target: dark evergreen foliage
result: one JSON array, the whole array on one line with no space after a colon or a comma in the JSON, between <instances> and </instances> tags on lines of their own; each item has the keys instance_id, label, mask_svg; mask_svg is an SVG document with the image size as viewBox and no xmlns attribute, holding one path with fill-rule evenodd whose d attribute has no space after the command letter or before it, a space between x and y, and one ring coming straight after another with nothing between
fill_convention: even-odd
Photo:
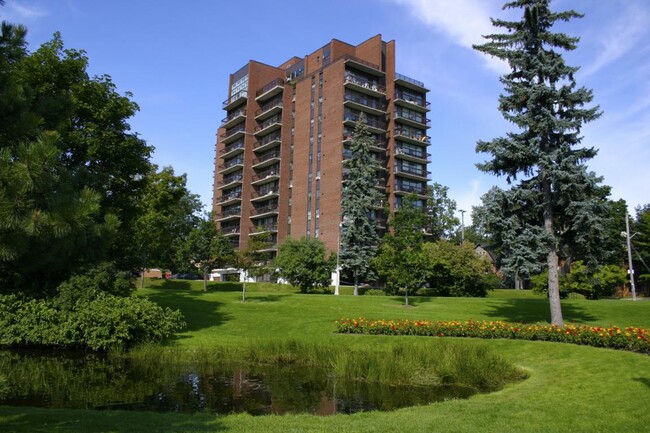
<instances>
[{"instance_id":1,"label":"dark evergreen foliage","mask_svg":"<svg viewBox=\"0 0 650 433\"><path fill-rule=\"evenodd\" d=\"M481 170L505 177L508 183L519 182L510 190L491 194L510 205L501 212L515 227L509 227L500 240L511 243L506 248L517 254L524 253L524 262L529 263L544 255L549 273L549 292L552 322L558 325L564 324L559 300L558 259L562 245L580 244L587 251L604 229L603 218L608 212L603 201L603 188L598 185L601 179L586 170L584 163L595 156L596 149L581 147L580 131L583 124L600 117L599 107L584 108L593 100L592 92L584 87L577 88L574 76L578 68L566 65L559 50L574 50L579 39L560 33L552 33L551 29L555 23L582 17L576 11L554 12L549 9L550 0L516 0L505 4L504 9L521 9L524 15L520 21L491 20L494 26L503 29L506 33L487 35L488 43L473 47L479 51L506 61L512 70L501 78L505 93L499 97L499 108L505 118L517 127L517 131L492 140L478 142L477 151L491 154L492 159L477 165ZM496 222L491 216L488 221Z\"/></svg>"},{"instance_id":2,"label":"dark evergreen foliage","mask_svg":"<svg viewBox=\"0 0 650 433\"><path fill-rule=\"evenodd\" d=\"M358 287L360 282L374 278L374 274L371 263L377 252L379 237L377 230L376 212L383 208L383 196L377 188L377 174L378 164L371 154L370 147L373 142L372 136L364 122L365 117L361 116L356 125L350 148L352 155L342 163L346 174L343 191L342 204L342 215L340 263L343 271L353 279L355 288L353 293L358 294Z\"/></svg>"}]
</instances>

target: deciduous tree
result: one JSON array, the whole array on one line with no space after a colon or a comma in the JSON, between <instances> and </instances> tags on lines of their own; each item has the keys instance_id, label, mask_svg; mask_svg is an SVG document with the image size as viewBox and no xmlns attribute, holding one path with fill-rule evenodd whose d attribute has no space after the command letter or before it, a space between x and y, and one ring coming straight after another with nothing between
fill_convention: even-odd
<instances>
[{"instance_id":1,"label":"deciduous tree","mask_svg":"<svg viewBox=\"0 0 650 433\"><path fill-rule=\"evenodd\" d=\"M312 238L302 238L298 240L288 238L279 248L278 254L274 262L274 266L277 270L279 276L287 281L294 286L299 287L302 293L307 293L315 288L328 286L331 280L331 274L335 267L335 255L327 255L327 250L322 241Z\"/></svg>"}]
</instances>

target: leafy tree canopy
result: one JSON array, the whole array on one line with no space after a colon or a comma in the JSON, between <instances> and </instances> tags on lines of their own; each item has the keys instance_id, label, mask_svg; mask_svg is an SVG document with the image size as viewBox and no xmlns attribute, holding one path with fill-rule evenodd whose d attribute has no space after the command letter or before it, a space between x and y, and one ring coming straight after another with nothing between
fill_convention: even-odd
<instances>
[{"instance_id":1,"label":"leafy tree canopy","mask_svg":"<svg viewBox=\"0 0 650 433\"><path fill-rule=\"evenodd\" d=\"M312 238L302 238L298 240L288 238L279 248L278 254L274 262L276 268L279 276L287 281L294 286L299 287L302 293L307 293L311 291L315 288L325 287L329 286L331 279L331 274L335 267L335 255L327 256L327 250L322 241Z\"/></svg>"}]
</instances>

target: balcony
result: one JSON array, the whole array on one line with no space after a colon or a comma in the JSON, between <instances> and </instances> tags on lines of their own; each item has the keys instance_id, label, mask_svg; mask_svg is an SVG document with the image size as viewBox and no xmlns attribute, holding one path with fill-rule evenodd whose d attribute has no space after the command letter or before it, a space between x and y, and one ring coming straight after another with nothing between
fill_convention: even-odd
<instances>
[{"instance_id":1,"label":"balcony","mask_svg":"<svg viewBox=\"0 0 650 433\"><path fill-rule=\"evenodd\" d=\"M256 91L256 101L261 102L267 100L276 95L282 92L284 88L284 80L279 78L273 80L265 85L260 89Z\"/></svg>"},{"instance_id":2,"label":"balcony","mask_svg":"<svg viewBox=\"0 0 650 433\"><path fill-rule=\"evenodd\" d=\"M223 102L222 107L225 111L229 111L235 108L241 104L247 102L247 90L242 90Z\"/></svg>"},{"instance_id":3,"label":"balcony","mask_svg":"<svg viewBox=\"0 0 650 433\"><path fill-rule=\"evenodd\" d=\"M242 108L231 114L222 120L220 127L225 128L229 128L245 120L246 118L246 112L245 108Z\"/></svg>"},{"instance_id":4,"label":"balcony","mask_svg":"<svg viewBox=\"0 0 650 433\"><path fill-rule=\"evenodd\" d=\"M257 121L261 121L273 115L277 114L282 111L283 107L283 102L282 98L276 98L268 103L263 105L260 109L255 112L255 118Z\"/></svg>"},{"instance_id":5,"label":"balcony","mask_svg":"<svg viewBox=\"0 0 650 433\"><path fill-rule=\"evenodd\" d=\"M424 149L418 149L418 150L408 147L404 147L397 145L395 149L395 157L398 158L415 162L422 163L427 163L431 162L430 160L431 154L424 151Z\"/></svg>"},{"instance_id":6,"label":"balcony","mask_svg":"<svg viewBox=\"0 0 650 433\"><path fill-rule=\"evenodd\" d=\"M231 193L220 196L217 200L217 204L221 206L226 206L230 204L234 204L236 202L241 202L242 192L240 191L232 193Z\"/></svg>"},{"instance_id":7,"label":"balcony","mask_svg":"<svg viewBox=\"0 0 650 433\"><path fill-rule=\"evenodd\" d=\"M275 150L261 155L257 158L252 161L252 167L255 169L259 169L268 166L272 165L272 164L280 161L280 150Z\"/></svg>"},{"instance_id":8,"label":"balcony","mask_svg":"<svg viewBox=\"0 0 650 433\"><path fill-rule=\"evenodd\" d=\"M255 225L253 229L250 234L250 236L252 236L269 232L273 233L278 231L278 227L277 223L273 223L275 224L265 224Z\"/></svg>"},{"instance_id":9,"label":"balcony","mask_svg":"<svg viewBox=\"0 0 650 433\"><path fill-rule=\"evenodd\" d=\"M385 154L379 153L371 153L371 155L376 162L380 165L382 169L385 169L385 165L387 161ZM345 160L349 159L352 157L353 153L350 149L344 149L343 152L342 159Z\"/></svg>"},{"instance_id":10,"label":"balcony","mask_svg":"<svg viewBox=\"0 0 650 433\"><path fill-rule=\"evenodd\" d=\"M430 102L428 102L422 97L417 98L413 96L397 90L394 101L396 105L408 108L409 109L425 113L430 111Z\"/></svg>"},{"instance_id":11,"label":"balcony","mask_svg":"<svg viewBox=\"0 0 650 433\"><path fill-rule=\"evenodd\" d=\"M224 221L233 220L241 217L241 207L239 206L235 206L237 207L232 207L220 213L217 213L217 221Z\"/></svg>"},{"instance_id":12,"label":"balcony","mask_svg":"<svg viewBox=\"0 0 650 433\"><path fill-rule=\"evenodd\" d=\"M394 189L395 193L408 194L414 193L421 196L427 196L427 190L426 186L418 186L403 184L397 182Z\"/></svg>"},{"instance_id":13,"label":"balcony","mask_svg":"<svg viewBox=\"0 0 650 433\"><path fill-rule=\"evenodd\" d=\"M259 185L273 181L279 179L279 168L274 168L255 174L252 178L251 185Z\"/></svg>"},{"instance_id":14,"label":"balcony","mask_svg":"<svg viewBox=\"0 0 650 433\"><path fill-rule=\"evenodd\" d=\"M394 119L400 123L408 125L413 127L420 128L422 127L427 128L431 128L431 123L430 119L426 119L421 113L416 114L407 112L399 109L394 112Z\"/></svg>"},{"instance_id":15,"label":"balcony","mask_svg":"<svg viewBox=\"0 0 650 433\"><path fill-rule=\"evenodd\" d=\"M387 126L387 122L371 118L366 116L364 124L368 127L368 130L372 133L381 134L386 132ZM354 127L356 123L360 118L359 114L347 112L344 115L344 124L348 126Z\"/></svg>"},{"instance_id":16,"label":"balcony","mask_svg":"<svg viewBox=\"0 0 650 433\"><path fill-rule=\"evenodd\" d=\"M385 74L381 69L379 65L374 64L358 58L347 54L343 56L346 67L351 67L354 69L379 77L383 77Z\"/></svg>"},{"instance_id":17,"label":"balcony","mask_svg":"<svg viewBox=\"0 0 650 433\"><path fill-rule=\"evenodd\" d=\"M279 207L277 203L273 203L275 204L270 204L265 206L257 207L251 210L251 214L250 218L253 219L261 218L272 215L277 214Z\"/></svg>"},{"instance_id":18,"label":"balcony","mask_svg":"<svg viewBox=\"0 0 650 433\"><path fill-rule=\"evenodd\" d=\"M345 106L358 111L363 111L375 115L385 115L386 105L384 102L366 97L360 94L350 92L346 92L344 96L344 104Z\"/></svg>"},{"instance_id":19,"label":"balcony","mask_svg":"<svg viewBox=\"0 0 650 433\"><path fill-rule=\"evenodd\" d=\"M381 97L385 97L386 93L386 88L373 81L367 80L351 74L345 74L344 81L344 85L345 87L358 92L361 93L380 98Z\"/></svg>"},{"instance_id":20,"label":"balcony","mask_svg":"<svg viewBox=\"0 0 650 433\"><path fill-rule=\"evenodd\" d=\"M414 142L419 144L423 143L430 144L431 137L427 136L424 131L418 132L414 131L410 131L402 128L397 127L394 132L395 138L399 138L407 142Z\"/></svg>"},{"instance_id":21,"label":"balcony","mask_svg":"<svg viewBox=\"0 0 650 433\"><path fill-rule=\"evenodd\" d=\"M226 237L230 237L239 236L241 232L240 228L237 224L237 226L225 227L221 226L221 233Z\"/></svg>"},{"instance_id":22,"label":"balcony","mask_svg":"<svg viewBox=\"0 0 650 433\"><path fill-rule=\"evenodd\" d=\"M429 92L429 90L425 87L423 82L414 79L398 73L395 73L395 83L401 86L415 90L421 92Z\"/></svg>"},{"instance_id":23,"label":"balcony","mask_svg":"<svg viewBox=\"0 0 650 433\"><path fill-rule=\"evenodd\" d=\"M256 127L255 130L254 135L258 137L266 135L272 132L281 128L282 126L282 115L276 115L266 120Z\"/></svg>"},{"instance_id":24,"label":"balcony","mask_svg":"<svg viewBox=\"0 0 650 433\"><path fill-rule=\"evenodd\" d=\"M417 180L421 180L428 181L431 173L423 168L414 167L410 166L398 165L394 165L394 173L401 176Z\"/></svg>"},{"instance_id":25,"label":"balcony","mask_svg":"<svg viewBox=\"0 0 650 433\"><path fill-rule=\"evenodd\" d=\"M222 149L219 152L220 157L226 159L236 155L244 151L244 140L242 140L232 143L226 146Z\"/></svg>"},{"instance_id":26,"label":"balcony","mask_svg":"<svg viewBox=\"0 0 650 433\"><path fill-rule=\"evenodd\" d=\"M223 175L230 173L243 168L243 158L237 157L239 158L233 159L235 160L230 160L219 166L218 167L218 173L222 174Z\"/></svg>"},{"instance_id":27,"label":"balcony","mask_svg":"<svg viewBox=\"0 0 650 433\"><path fill-rule=\"evenodd\" d=\"M240 125L235 127L228 130L220 136L221 140L223 144L228 144L233 142L239 139L244 137L246 133L244 125Z\"/></svg>"},{"instance_id":28,"label":"balcony","mask_svg":"<svg viewBox=\"0 0 650 433\"><path fill-rule=\"evenodd\" d=\"M223 189L227 187L234 186L242 183L243 176L242 173L238 173L224 178L222 180L218 182L218 189Z\"/></svg>"},{"instance_id":29,"label":"balcony","mask_svg":"<svg viewBox=\"0 0 650 433\"><path fill-rule=\"evenodd\" d=\"M271 199L279 197L279 190L277 186L276 187L263 191L257 191L252 194L250 201L253 202L260 202Z\"/></svg>"},{"instance_id":30,"label":"balcony","mask_svg":"<svg viewBox=\"0 0 650 433\"><path fill-rule=\"evenodd\" d=\"M279 132L275 134L266 135L254 145L254 152L257 153L263 152L272 149L272 148L281 144L281 133Z\"/></svg>"}]
</instances>

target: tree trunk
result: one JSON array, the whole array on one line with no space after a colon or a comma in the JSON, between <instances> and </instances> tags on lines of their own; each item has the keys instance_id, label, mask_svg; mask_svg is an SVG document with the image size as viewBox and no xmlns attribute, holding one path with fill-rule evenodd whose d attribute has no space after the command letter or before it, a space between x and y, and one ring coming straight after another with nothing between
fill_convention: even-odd
<instances>
[{"instance_id":1,"label":"tree trunk","mask_svg":"<svg viewBox=\"0 0 650 433\"><path fill-rule=\"evenodd\" d=\"M359 292L358 291L358 275L355 275L354 282L354 296L358 296Z\"/></svg>"},{"instance_id":2,"label":"tree trunk","mask_svg":"<svg viewBox=\"0 0 650 433\"><path fill-rule=\"evenodd\" d=\"M144 281L145 277L144 277L146 269L143 266L142 270L140 282L140 287L141 289L144 288Z\"/></svg>"},{"instance_id":3,"label":"tree trunk","mask_svg":"<svg viewBox=\"0 0 650 433\"><path fill-rule=\"evenodd\" d=\"M557 242L555 239L551 188L550 184L543 173L542 184L544 199L544 222L545 230L553 240L553 245L547 256L548 278L548 293L550 305L551 317L551 324L558 326L564 326L561 307L559 285L558 265Z\"/></svg>"},{"instance_id":4,"label":"tree trunk","mask_svg":"<svg viewBox=\"0 0 650 433\"><path fill-rule=\"evenodd\" d=\"M206 292L207 292L207 269L209 268L204 268L203 277L203 291Z\"/></svg>"},{"instance_id":5,"label":"tree trunk","mask_svg":"<svg viewBox=\"0 0 650 433\"><path fill-rule=\"evenodd\" d=\"M244 278L242 296L242 302L245 302L246 298L246 282L248 277L248 273L246 270L244 273Z\"/></svg>"},{"instance_id":6,"label":"tree trunk","mask_svg":"<svg viewBox=\"0 0 650 433\"><path fill-rule=\"evenodd\" d=\"M409 288L405 288L405 305L408 306L409 306L408 289Z\"/></svg>"}]
</instances>

